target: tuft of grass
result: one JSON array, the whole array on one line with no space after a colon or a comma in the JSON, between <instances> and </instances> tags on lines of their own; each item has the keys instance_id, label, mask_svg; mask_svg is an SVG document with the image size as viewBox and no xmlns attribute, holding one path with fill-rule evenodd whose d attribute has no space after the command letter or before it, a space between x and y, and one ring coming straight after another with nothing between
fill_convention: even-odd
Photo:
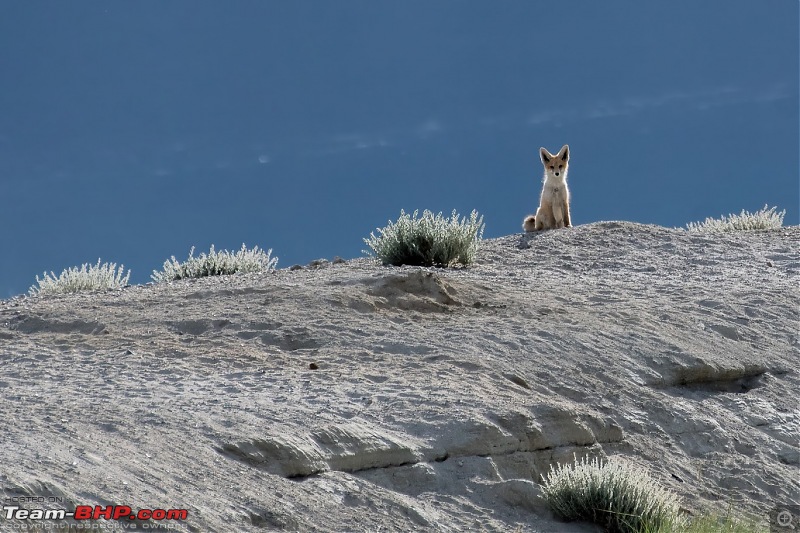
<instances>
[{"instance_id":1,"label":"tuft of grass","mask_svg":"<svg viewBox=\"0 0 800 533\"><path fill-rule=\"evenodd\" d=\"M173 256L165 262L161 271L154 271L151 277L155 282L171 281L180 279L232 274L239 272L251 272L270 271L275 269L278 259L271 257L272 249L265 252L256 246L251 251L243 244L241 249L236 253L225 250L217 252L212 244L208 254L202 252L198 257L193 256L195 248L191 248L188 259L181 263Z\"/></svg>"},{"instance_id":2,"label":"tuft of grass","mask_svg":"<svg viewBox=\"0 0 800 533\"><path fill-rule=\"evenodd\" d=\"M718 219L710 218L706 218L704 222L692 222L686 225L689 231L704 232L712 232L712 233L733 231L748 230L776 229L782 227L783 221L786 211L776 212L777 207L768 208L767 204L761 209L753 214L744 210L738 215L733 214L723 215Z\"/></svg>"},{"instance_id":3,"label":"tuft of grass","mask_svg":"<svg viewBox=\"0 0 800 533\"><path fill-rule=\"evenodd\" d=\"M117 269L116 263L102 263L99 258L96 265L84 264L80 267L72 267L63 271L58 278L51 270L50 274L45 271L41 280L37 274L36 279L37 285L31 286L28 291L30 296L42 296L55 294L100 291L125 287L128 283L130 275L130 269L125 275L123 264Z\"/></svg>"},{"instance_id":4,"label":"tuft of grass","mask_svg":"<svg viewBox=\"0 0 800 533\"><path fill-rule=\"evenodd\" d=\"M363 252L376 256L385 265L396 265L440 266L469 265L474 261L485 226L482 216L473 210L469 217L462 217L454 210L449 218L443 217L441 212L436 215L426 209L419 218L416 209L411 216L402 210L399 219L395 222L389 221L386 227L377 229L378 237L372 232L364 241L371 250Z\"/></svg>"},{"instance_id":5,"label":"tuft of grass","mask_svg":"<svg viewBox=\"0 0 800 533\"><path fill-rule=\"evenodd\" d=\"M599 525L611 533L653 533L669 531L678 521L679 506L676 496L657 485L646 473L618 463L603 463L597 458L590 460L584 457L581 461L551 469L544 481L542 493L545 500L556 515L565 521L588 521Z\"/></svg>"}]
</instances>

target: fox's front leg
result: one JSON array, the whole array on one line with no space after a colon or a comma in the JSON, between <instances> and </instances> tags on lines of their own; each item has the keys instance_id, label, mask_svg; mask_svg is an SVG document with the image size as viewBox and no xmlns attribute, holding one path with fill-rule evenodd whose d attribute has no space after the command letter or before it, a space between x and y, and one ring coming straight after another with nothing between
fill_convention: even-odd
<instances>
[{"instance_id":1,"label":"fox's front leg","mask_svg":"<svg viewBox=\"0 0 800 533\"><path fill-rule=\"evenodd\" d=\"M565 201L564 210L564 221L565 227L572 227L571 223L569 207L569 203Z\"/></svg>"},{"instance_id":2,"label":"fox's front leg","mask_svg":"<svg viewBox=\"0 0 800 533\"><path fill-rule=\"evenodd\" d=\"M556 201L552 203L553 223L552 228L560 229L566 226L566 214L564 211L564 203L560 199L556 199Z\"/></svg>"}]
</instances>

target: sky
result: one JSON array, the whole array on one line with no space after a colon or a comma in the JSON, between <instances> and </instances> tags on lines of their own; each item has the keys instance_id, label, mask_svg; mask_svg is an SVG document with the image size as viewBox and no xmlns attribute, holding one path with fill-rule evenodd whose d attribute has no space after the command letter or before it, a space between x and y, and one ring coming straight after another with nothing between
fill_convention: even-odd
<instances>
[{"instance_id":1,"label":"sky","mask_svg":"<svg viewBox=\"0 0 800 533\"><path fill-rule=\"evenodd\" d=\"M27 292L37 275L103 259L132 269L131 284L146 283L171 255L185 260L191 247L238 250L242 244L273 250L279 268L320 258L363 256L363 238L407 210L478 212L485 216L487 238L520 233L523 216L535 212L541 187L540 145L554 152L567 143L571 149L569 180L573 225L616 219L681 228L690 222L770 205L786 210L785 226L799 224L798 30L800 18L797 0L678 0L667 2L560 0L556 1L424 0L292 0L184 0L133 2L115 0L37 1L0 0L0 299Z\"/></svg>"}]
</instances>

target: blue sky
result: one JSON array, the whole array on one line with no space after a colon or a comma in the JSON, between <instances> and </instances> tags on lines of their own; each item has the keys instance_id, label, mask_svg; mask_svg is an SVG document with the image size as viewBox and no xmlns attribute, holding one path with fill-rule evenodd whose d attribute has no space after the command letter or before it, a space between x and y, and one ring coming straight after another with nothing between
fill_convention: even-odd
<instances>
[{"instance_id":1,"label":"blue sky","mask_svg":"<svg viewBox=\"0 0 800 533\"><path fill-rule=\"evenodd\" d=\"M104 259L133 269L131 283L145 283L170 255L185 258L191 246L237 249L244 243L274 249L280 268L322 257L360 257L365 236L404 210L478 211L486 217L486 238L520 232L521 219L537 207L541 176L538 148L571 145L570 183L574 225L603 220L626 220L672 226L770 204L787 210L785 224L798 224L798 62L798 1L725 0L656 2L413 0L398 2L363 0L277 2L268 0L137 2L99 0L23 2L0 0L0 298L24 293L39 274Z\"/></svg>"}]
</instances>

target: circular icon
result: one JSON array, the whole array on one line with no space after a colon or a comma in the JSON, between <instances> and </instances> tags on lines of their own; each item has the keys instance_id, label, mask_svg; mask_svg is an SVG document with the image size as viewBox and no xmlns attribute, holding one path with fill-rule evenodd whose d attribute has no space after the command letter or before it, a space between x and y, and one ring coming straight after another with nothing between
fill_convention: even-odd
<instances>
[{"instance_id":1,"label":"circular icon","mask_svg":"<svg viewBox=\"0 0 800 533\"><path fill-rule=\"evenodd\" d=\"M778 513L776 517L776 522L778 526L783 527L792 527L792 516L790 512L783 510Z\"/></svg>"}]
</instances>

